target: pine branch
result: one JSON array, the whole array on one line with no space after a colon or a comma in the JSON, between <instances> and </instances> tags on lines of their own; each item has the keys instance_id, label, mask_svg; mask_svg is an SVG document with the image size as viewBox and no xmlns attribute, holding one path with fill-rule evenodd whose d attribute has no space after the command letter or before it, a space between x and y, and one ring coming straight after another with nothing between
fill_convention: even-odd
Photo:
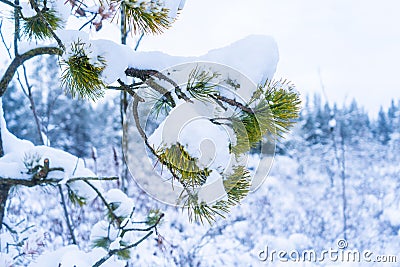
<instances>
[{"instance_id":1,"label":"pine branch","mask_svg":"<svg viewBox=\"0 0 400 267\"><path fill-rule=\"evenodd\" d=\"M123 248L111 250L108 253L108 254L95 263L92 267L98 267L102 265L104 263L111 257L123 251L128 250L137 246L153 234L153 231L151 231L144 236L138 241L128 246L123 247Z\"/></svg>"},{"instance_id":2,"label":"pine branch","mask_svg":"<svg viewBox=\"0 0 400 267\"><path fill-rule=\"evenodd\" d=\"M61 83L65 90L75 97L76 95L80 98L89 98L94 101L95 101L104 95L104 89L106 86L102 79L101 74L106 66L105 59L99 56L96 58L96 62L92 63L89 57L89 53L85 50L87 45L78 39L78 41L72 43L68 59L60 61L66 67L61 76Z\"/></svg>"},{"instance_id":3,"label":"pine branch","mask_svg":"<svg viewBox=\"0 0 400 267\"><path fill-rule=\"evenodd\" d=\"M222 96L218 94L214 94L209 96L215 99L226 103L230 105L238 108L243 111L247 113L253 113L253 111L251 108L247 107L241 103L236 101L237 100L227 98L227 97Z\"/></svg>"},{"instance_id":4,"label":"pine branch","mask_svg":"<svg viewBox=\"0 0 400 267\"><path fill-rule=\"evenodd\" d=\"M25 177L19 177L21 178L16 177L12 178L8 177L0 177L0 185L6 185L13 186L17 185L31 187L39 185L55 185L63 181L64 181L64 179L58 178L49 178L37 180L28 179ZM117 180L120 178L116 177L74 177L67 180L67 184L78 181L104 181Z\"/></svg>"},{"instance_id":5,"label":"pine branch","mask_svg":"<svg viewBox=\"0 0 400 267\"><path fill-rule=\"evenodd\" d=\"M120 3L121 12L125 13L123 17L124 21L124 31L126 31L126 26L135 33L139 33L143 32L146 33L157 34L161 33L170 26L171 23L168 17L168 9L163 8L158 1L144 2L138 5L136 0L127 0ZM114 0L110 3L116 3L118 0Z\"/></svg>"},{"instance_id":6,"label":"pine branch","mask_svg":"<svg viewBox=\"0 0 400 267\"><path fill-rule=\"evenodd\" d=\"M19 17L21 10L21 8L17 8L17 7L19 4L19 0L15 0L14 15L14 54L16 57L19 53L18 52L18 41L20 37L20 22Z\"/></svg>"},{"instance_id":7,"label":"pine branch","mask_svg":"<svg viewBox=\"0 0 400 267\"><path fill-rule=\"evenodd\" d=\"M132 109L134 119L136 128L138 129L139 133L143 140L145 144L151 152L157 159L158 161L162 161L162 160L157 152L154 148L154 147L149 144L147 136L145 132L140 124L140 119L138 111L139 98L136 95L133 102ZM176 175L176 174L170 165L166 165L167 168L171 174L173 178L182 183L180 177ZM184 189L189 195L193 195L192 194L188 189L187 187L184 187Z\"/></svg>"},{"instance_id":8,"label":"pine branch","mask_svg":"<svg viewBox=\"0 0 400 267\"><path fill-rule=\"evenodd\" d=\"M122 222L122 220L117 216L115 214L112 208L98 189L88 181L86 180L83 181L90 186L96 193L99 197L103 203L107 208L108 211L113 218L117 223L119 226Z\"/></svg>"},{"instance_id":9,"label":"pine branch","mask_svg":"<svg viewBox=\"0 0 400 267\"><path fill-rule=\"evenodd\" d=\"M6 201L7 201L11 186L6 184L0 184L0 231L2 228L3 222L6 205Z\"/></svg>"},{"instance_id":10,"label":"pine branch","mask_svg":"<svg viewBox=\"0 0 400 267\"><path fill-rule=\"evenodd\" d=\"M171 96L171 92L166 89L155 82L152 77L158 78L159 80L163 80L172 85L175 90L175 93L179 99L183 99L187 102L192 102L188 96L184 94L176 82L162 73L156 70L148 69L142 70L135 68L127 68L125 71L126 76L135 77L140 79L162 95L165 95L168 100L171 104L172 107L175 107L175 102Z\"/></svg>"},{"instance_id":11,"label":"pine branch","mask_svg":"<svg viewBox=\"0 0 400 267\"><path fill-rule=\"evenodd\" d=\"M55 33L52 26L49 23L46 19L42 12L39 8L35 1L36 0L29 0L30 3L32 7L33 7L37 14L48 29L48 30L53 37L56 41L61 49L64 51L65 51L65 47L61 40Z\"/></svg>"},{"instance_id":12,"label":"pine branch","mask_svg":"<svg viewBox=\"0 0 400 267\"><path fill-rule=\"evenodd\" d=\"M22 7L11 2L12 1L4 0L0 0L0 2L1 2L10 6L14 8L21 9L22 9Z\"/></svg>"},{"instance_id":13,"label":"pine branch","mask_svg":"<svg viewBox=\"0 0 400 267\"><path fill-rule=\"evenodd\" d=\"M121 238L126 232L135 231L149 231L154 228L156 228L162 219L165 215L162 213L158 218L154 224L146 228L129 228L125 229L127 228L122 229Z\"/></svg>"},{"instance_id":14,"label":"pine branch","mask_svg":"<svg viewBox=\"0 0 400 267\"><path fill-rule=\"evenodd\" d=\"M40 48L35 48L15 57L8 67L6 71L3 75L0 81L0 97L2 97L7 89L7 88L18 68L20 66L26 61L34 57L41 55L57 55L61 56L63 52L61 49L54 47L38 47Z\"/></svg>"}]
</instances>

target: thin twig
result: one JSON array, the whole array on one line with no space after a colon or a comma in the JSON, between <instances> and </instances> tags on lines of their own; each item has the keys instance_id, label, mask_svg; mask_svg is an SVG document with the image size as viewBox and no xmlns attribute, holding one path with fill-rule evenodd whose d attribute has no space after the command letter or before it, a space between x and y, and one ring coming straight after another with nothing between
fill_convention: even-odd
<instances>
[{"instance_id":1,"label":"thin twig","mask_svg":"<svg viewBox=\"0 0 400 267\"><path fill-rule=\"evenodd\" d=\"M128 246L118 249L110 250L107 255L106 255L94 264L92 267L99 267L111 257L116 254L123 251L133 248L137 246L153 234L153 231L151 231L148 233L138 241Z\"/></svg>"},{"instance_id":2,"label":"thin twig","mask_svg":"<svg viewBox=\"0 0 400 267\"><path fill-rule=\"evenodd\" d=\"M19 53L18 52L18 42L20 38L20 20L19 15L20 17L21 8L19 8L15 7L14 10L14 54L16 57ZM19 6L19 0L15 0L15 6Z\"/></svg>"},{"instance_id":3,"label":"thin twig","mask_svg":"<svg viewBox=\"0 0 400 267\"><path fill-rule=\"evenodd\" d=\"M209 96L212 97L212 98L226 103L230 105L238 108L248 113L253 114L254 112L251 108L247 107L239 102L236 101L236 100L225 97L218 94L214 94Z\"/></svg>"},{"instance_id":4,"label":"thin twig","mask_svg":"<svg viewBox=\"0 0 400 267\"><path fill-rule=\"evenodd\" d=\"M14 8L22 9L22 7L11 2L12 1L4 0L0 0L0 2L4 3Z\"/></svg>"},{"instance_id":5,"label":"thin twig","mask_svg":"<svg viewBox=\"0 0 400 267\"><path fill-rule=\"evenodd\" d=\"M66 203L62 189L62 185L59 184L58 187L59 193L61 197L61 204L63 208L65 218L67 225L72 241L72 242L75 246L77 243L73 230L73 228L69 217L69 213L68 212Z\"/></svg>"},{"instance_id":6,"label":"thin twig","mask_svg":"<svg viewBox=\"0 0 400 267\"><path fill-rule=\"evenodd\" d=\"M60 178L49 178L37 180L28 179L25 177L13 177L15 178L7 177L0 177L0 185L11 185L9 186L20 185L30 187L32 187L38 185L52 185L60 183L64 181L64 179ZM74 177L67 180L66 183L70 183L78 181L103 181L118 180L118 177Z\"/></svg>"},{"instance_id":7,"label":"thin twig","mask_svg":"<svg viewBox=\"0 0 400 267\"><path fill-rule=\"evenodd\" d=\"M34 117L35 122L39 137L39 141L40 141L42 145L45 145L42 133L41 127L41 123L40 123L36 108L36 105L33 96L32 91L32 87L29 82L27 73L26 68L24 64L22 64L24 77L28 92L28 97L30 104L30 108ZM22 88L22 83L21 86Z\"/></svg>"},{"instance_id":8,"label":"thin twig","mask_svg":"<svg viewBox=\"0 0 400 267\"><path fill-rule=\"evenodd\" d=\"M79 29L78 31L81 31L82 29L93 21L95 21L93 20L97 17L98 13L95 13L93 17L88 21L83 24Z\"/></svg>"},{"instance_id":9,"label":"thin twig","mask_svg":"<svg viewBox=\"0 0 400 267\"><path fill-rule=\"evenodd\" d=\"M34 57L47 54L50 55L62 55L63 51L60 49L56 47L38 47L40 48L35 48L15 57L8 67L6 71L3 75L0 81L0 96L1 98L4 94L15 73L16 73L19 66L20 66L26 61Z\"/></svg>"},{"instance_id":10,"label":"thin twig","mask_svg":"<svg viewBox=\"0 0 400 267\"><path fill-rule=\"evenodd\" d=\"M135 231L149 231L154 228L156 228L159 223L161 220L165 215L162 213L154 224L146 228L133 228L123 229L122 232L121 236L122 236L126 233L124 232Z\"/></svg>"},{"instance_id":11,"label":"thin twig","mask_svg":"<svg viewBox=\"0 0 400 267\"><path fill-rule=\"evenodd\" d=\"M103 203L107 208L109 212L113 218L118 224L119 226L122 222L121 219L117 216L115 214L109 203L106 200L99 190L93 185L88 181L86 180L83 181L90 186L97 194Z\"/></svg>"}]
</instances>

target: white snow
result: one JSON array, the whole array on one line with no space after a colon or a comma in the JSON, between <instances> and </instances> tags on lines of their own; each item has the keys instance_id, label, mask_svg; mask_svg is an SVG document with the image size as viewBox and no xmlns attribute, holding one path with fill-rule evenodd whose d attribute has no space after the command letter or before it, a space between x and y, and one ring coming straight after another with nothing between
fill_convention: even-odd
<instances>
[{"instance_id":1,"label":"white snow","mask_svg":"<svg viewBox=\"0 0 400 267\"><path fill-rule=\"evenodd\" d=\"M179 143L184 146L191 156L199 159L200 167L207 167L216 169L223 168L229 164L230 157L229 154L229 144L231 138L223 126L216 125L209 121L213 106L209 104L194 100L194 103L187 103L185 102L171 110L170 114L149 137L149 143L153 145L157 148L166 147Z\"/></svg>"},{"instance_id":2,"label":"white snow","mask_svg":"<svg viewBox=\"0 0 400 267\"><path fill-rule=\"evenodd\" d=\"M136 52L131 48L127 46L118 44L112 41L99 39L90 41L89 34L73 30L60 30L56 32L68 50L62 57L66 60L71 54L71 44L79 40L85 44L85 50L90 58L92 64L97 63L100 55L106 62L106 67L102 73L102 77L105 83L110 84L114 82L119 78L126 80L125 72L126 68L131 67L142 69L155 69L160 71L178 64L193 62L210 62L223 64L229 67L237 70L247 76L255 83L262 83L267 79L271 79L276 69L277 63L279 58L277 46L274 40L270 36L256 35L249 36L226 47L213 50L203 56L197 57L187 57L171 56L161 52ZM238 93L251 96L252 91L248 92L248 87Z\"/></svg>"},{"instance_id":3,"label":"white snow","mask_svg":"<svg viewBox=\"0 0 400 267\"><path fill-rule=\"evenodd\" d=\"M39 160L37 164L43 165L44 159L49 159L50 163L50 168L57 167L62 167L65 171L53 171L49 173L48 178L59 178L63 180L75 177L95 177L95 174L84 166L83 160L64 151L46 146L35 146L29 141L19 139L8 131L5 120L3 115L2 102L0 97L0 121L1 135L3 143L3 147L5 155L0 158L0 177L28 179L32 178L31 174L27 174L27 170L24 164L28 157L32 159L36 158ZM71 188L75 191L76 194L89 200L94 199L97 195L95 191L90 188L87 184L82 181L77 181L70 184ZM92 183L96 185L101 190L100 184L93 181Z\"/></svg>"},{"instance_id":4,"label":"white snow","mask_svg":"<svg viewBox=\"0 0 400 267\"><path fill-rule=\"evenodd\" d=\"M110 226L109 222L102 220L104 221L100 221L93 226L91 230L90 239L92 242L100 238L108 237L111 240L115 240L118 236L118 229L117 231L114 227Z\"/></svg>"},{"instance_id":5,"label":"white snow","mask_svg":"<svg viewBox=\"0 0 400 267\"><path fill-rule=\"evenodd\" d=\"M120 249L121 245L120 243L121 241L121 237L116 238L110 245L109 248L111 250Z\"/></svg>"},{"instance_id":6,"label":"white snow","mask_svg":"<svg viewBox=\"0 0 400 267\"><path fill-rule=\"evenodd\" d=\"M71 14L72 7L71 7L70 3L64 0L52 0L51 2L50 0L53 9L57 12L59 18L61 18L62 22L65 23L66 23L68 19Z\"/></svg>"},{"instance_id":7,"label":"white snow","mask_svg":"<svg viewBox=\"0 0 400 267\"><path fill-rule=\"evenodd\" d=\"M125 193L118 189L110 189L105 195L105 199L106 199L108 203L114 203L118 205L118 208L114 210L115 215L119 217L127 217L133 212L134 206L133 200L128 197Z\"/></svg>"},{"instance_id":8,"label":"white snow","mask_svg":"<svg viewBox=\"0 0 400 267\"><path fill-rule=\"evenodd\" d=\"M89 252L85 252L81 250L75 245L69 245L52 252L46 253L37 258L34 263L30 264L29 267L52 267L56 266L71 267L90 267L100 259L108 253L105 250L100 248L95 248ZM125 262L117 259L116 257L112 257L101 266L108 267L121 267L125 266Z\"/></svg>"},{"instance_id":9,"label":"white snow","mask_svg":"<svg viewBox=\"0 0 400 267\"><path fill-rule=\"evenodd\" d=\"M12 267L13 265L13 260L11 256L12 255L8 255L10 254L0 252L0 266L8 267Z\"/></svg>"},{"instance_id":10,"label":"white snow","mask_svg":"<svg viewBox=\"0 0 400 267\"><path fill-rule=\"evenodd\" d=\"M385 207L383 214L383 218L387 219L390 223L391 225L396 226L400 226L400 219L399 208L397 207L387 207L386 209Z\"/></svg>"},{"instance_id":11,"label":"white snow","mask_svg":"<svg viewBox=\"0 0 400 267\"><path fill-rule=\"evenodd\" d=\"M30 1L21 1L19 5L20 5L22 9L21 10L24 17L32 17L36 15L36 13L32 8L29 2Z\"/></svg>"},{"instance_id":12,"label":"white snow","mask_svg":"<svg viewBox=\"0 0 400 267\"><path fill-rule=\"evenodd\" d=\"M336 120L334 119L330 119L329 122L329 127L331 128L335 128L336 126Z\"/></svg>"}]
</instances>

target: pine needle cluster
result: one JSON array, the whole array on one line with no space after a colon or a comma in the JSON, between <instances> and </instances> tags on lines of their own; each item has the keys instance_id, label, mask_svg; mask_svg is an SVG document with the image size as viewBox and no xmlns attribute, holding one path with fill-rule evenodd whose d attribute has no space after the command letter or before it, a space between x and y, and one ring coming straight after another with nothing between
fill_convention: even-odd
<instances>
[{"instance_id":1,"label":"pine needle cluster","mask_svg":"<svg viewBox=\"0 0 400 267\"><path fill-rule=\"evenodd\" d=\"M162 3L159 1L150 1L140 2L136 0L124 0L120 2L122 11L125 15L124 17L125 21L125 25L128 25L129 30L136 34L140 33L155 34L159 34L170 27L171 21L169 17L168 18L169 10L163 7Z\"/></svg>"},{"instance_id":2,"label":"pine needle cluster","mask_svg":"<svg viewBox=\"0 0 400 267\"><path fill-rule=\"evenodd\" d=\"M179 178L179 181L183 186L188 187L195 188L204 184L207 178L211 172L208 168L201 169L197 163L198 159L190 156L189 154L181 144L177 143L167 148L162 148L157 151L159 161L171 171L174 176Z\"/></svg>"},{"instance_id":3,"label":"pine needle cluster","mask_svg":"<svg viewBox=\"0 0 400 267\"><path fill-rule=\"evenodd\" d=\"M219 74L204 70L196 67L190 73L186 87L186 91L194 100L206 102L213 102L228 109L228 105L235 110L234 114L226 118L218 118L210 119L213 123L226 125L232 128L236 137L236 144L230 144L230 152L238 159L245 154L250 152L252 148L256 148L265 137L273 141L282 137L293 125L300 112L300 97L288 81L268 81L258 86L251 99L246 103L224 97L220 91L218 85L215 81ZM158 151L158 160L172 172L184 188L178 201L183 204L183 208L187 209L189 220L202 223L206 221L211 224L218 216L223 217L228 213L231 207L240 204L241 200L248 194L251 186L251 175L245 166L239 165L234 166L230 175L219 174L223 177L223 184L228 198L219 200L214 203L206 203L199 198L200 187L205 184L212 170L198 168L197 159L190 156L180 143ZM162 109L169 105L164 98L156 108ZM231 87L235 90L242 85L233 83Z\"/></svg>"},{"instance_id":4,"label":"pine needle cluster","mask_svg":"<svg viewBox=\"0 0 400 267\"><path fill-rule=\"evenodd\" d=\"M62 20L57 15L56 11L48 8L43 8L41 12L31 17L22 17L22 34L30 40L32 39L41 40L52 37L52 31L54 31L62 26Z\"/></svg>"},{"instance_id":5,"label":"pine needle cluster","mask_svg":"<svg viewBox=\"0 0 400 267\"><path fill-rule=\"evenodd\" d=\"M216 221L217 216L225 218L225 215L229 213L230 208L240 203L240 202L249 192L251 184L249 171L242 166L237 166L233 168L233 173L224 177L223 183L227 196L227 200L222 199L210 204L199 200L197 193L189 193L182 197L184 201L183 209L187 209L189 220L203 223L206 221L210 224Z\"/></svg>"},{"instance_id":6,"label":"pine needle cluster","mask_svg":"<svg viewBox=\"0 0 400 267\"><path fill-rule=\"evenodd\" d=\"M263 85L261 87L264 92L265 99L268 101L268 105L273 117L276 130L276 134L278 137L282 137L284 133L288 132L295 122L295 121L299 116L301 105L301 101L298 94L295 90L292 84L286 80L279 81L268 81Z\"/></svg>"},{"instance_id":7,"label":"pine needle cluster","mask_svg":"<svg viewBox=\"0 0 400 267\"><path fill-rule=\"evenodd\" d=\"M90 62L90 58L85 50L85 44L78 40L78 41L72 44L70 55L67 60L62 60L62 63L65 67L61 77L61 81L63 86L73 97L77 96L82 99L87 98L95 101L104 95L104 91L105 85L101 78L101 74L106 66L104 59L100 57L97 58L97 62L93 64Z\"/></svg>"},{"instance_id":8,"label":"pine needle cluster","mask_svg":"<svg viewBox=\"0 0 400 267\"><path fill-rule=\"evenodd\" d=\"M188 81L186 87L187 92L194 98L201 101L210 101L210 95L214 94L218 92L216 89L217 84L212 83L212 80L218 77L220 75L215 72L211 72L204 70L199 69L201 68L195 67L189 75Z\"/></svg>"}]
</instances>

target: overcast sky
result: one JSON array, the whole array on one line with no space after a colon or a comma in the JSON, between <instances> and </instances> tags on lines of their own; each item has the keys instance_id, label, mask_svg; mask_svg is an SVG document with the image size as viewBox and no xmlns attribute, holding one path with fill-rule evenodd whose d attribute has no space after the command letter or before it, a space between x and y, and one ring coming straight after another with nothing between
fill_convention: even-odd
<instances>
[{"instance_id":1,"label":"overcast sky","mask_svg":"<svg viewBox=\"0 0 400 267\"><path fill-rule=\"evenodd\" d=\"M382 106L389 106L391 98L400 99L400 14L400 0L300 0L187 0L185 7L173 27L160 36L145 36L138 50L159 50L174 55L194 56L203 54L212 49L222 47L251 34L263 34L273 36L278 43L280 56L276 78L284 77L295 83L304 97L308 93L318 92L323 95L321 81L324 86L327 99L331 102L335 101L341 104L355 98L373 114ZM117 25L111 30L100 31L101 36L119 41ZM0 52L0 56L6 58L3 47Z\"/></svg>"},{"instance_id":2,"label":"overcast sky","mask_svg":"<svg viewBox=\"0 0 400 267\"><path fill-rule=\"evenodd\" d=\"M400 14L400 2L396 0L305 0L299 1L273 0L188 0L178 20L170 30L157 37L146 37L140 45L140 50L160 50L175 55L201 55L211 49L221 47L250 34L261 34L272 35L277 41L280 52L280 60L276 76L287 78L295 83L302 94L318 92L322 94L321 79L323 83L328 101L342 103L355 98L371 112L377 111L381 105L388 106L392 98L399 99L400 93Z\"/></svg>"}]
</instances>

